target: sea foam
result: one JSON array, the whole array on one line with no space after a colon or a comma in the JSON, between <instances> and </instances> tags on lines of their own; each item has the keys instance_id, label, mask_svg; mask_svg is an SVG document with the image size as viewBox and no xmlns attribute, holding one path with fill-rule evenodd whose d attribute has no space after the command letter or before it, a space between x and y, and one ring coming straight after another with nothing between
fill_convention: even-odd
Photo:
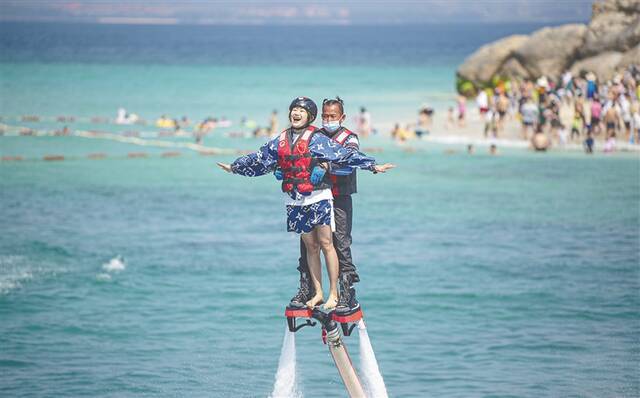
<instances>
[{"instance_id":1,"label":"sea foam","mask_svg":"<svg viewBox=\"0 0 640 398\"><path fill-rule=\"evenodd\" d=\"M6 255L8 256L0 256L0 295L5 295L16 289L20 289L24 283L34 278L32 267L26 262L24 257L20 256Z\"/></svg>"},{"instance_id":2,"label":"sea foam","mask_svg":"<svg viewBox=\"0 0 640 398\"><path fill-rule=\"evenodd\" d=\"M120 272L124 270L125 270L126 266L124 259L120 256L119 255L114 258L112 258L109 262L105 263L102 265L102 269L108 272Z\"/></svg>"},{"instance_id":3,"label":"sea foam","mask_svg":"<svg viewBox=\"0 0 640 398\"><path fill-rule=\"evenodd\" d=\"M96 280L103 282L106 282L111 280L112 278L110 274L106 273L101 273L96 275Z\"/></svg>"}]
</instances>

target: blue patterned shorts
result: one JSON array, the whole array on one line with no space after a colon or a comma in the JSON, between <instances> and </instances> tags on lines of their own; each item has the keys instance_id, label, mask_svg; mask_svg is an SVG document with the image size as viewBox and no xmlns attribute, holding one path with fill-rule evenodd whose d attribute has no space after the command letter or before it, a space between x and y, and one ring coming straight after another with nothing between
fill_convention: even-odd
<instances>
[{"instance_id":1,"label":"blue patterned shorts","mask_svg":"<svg viewBox=\"0 0 640 398\"><path fill-rule=\"evenodd\" d=\"M332 225L332 204L330 200L327 199L305 206L286 205L287 217L287 232L295 232L299 234L311 232L314 227L320 225Z\"/></svg>"}]
</instances>

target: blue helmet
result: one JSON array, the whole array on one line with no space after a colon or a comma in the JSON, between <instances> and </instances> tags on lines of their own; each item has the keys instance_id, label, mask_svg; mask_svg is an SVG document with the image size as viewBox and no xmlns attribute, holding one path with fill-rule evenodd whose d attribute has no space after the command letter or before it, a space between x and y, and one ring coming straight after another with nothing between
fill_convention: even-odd
<instances>
[{"instance_id":1,"label":"blue helmet","mask_svg":"<svg viewBox=\"0 0 640 398\"><path fill-rule=\"evenodd\" d=\"M316 119L318 111L317 106L314 101L307 97L296 97L291 103L289 107L289 114L294 107L300 107L306 110L309 115L309 119L308 124L310 124Z\"/></svg>"}]
</instances>

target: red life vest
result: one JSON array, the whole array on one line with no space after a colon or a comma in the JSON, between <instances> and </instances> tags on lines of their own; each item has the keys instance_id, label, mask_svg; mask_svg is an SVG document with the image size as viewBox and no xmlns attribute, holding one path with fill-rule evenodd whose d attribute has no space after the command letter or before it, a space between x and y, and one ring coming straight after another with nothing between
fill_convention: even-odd
<instances>
[{"instance_id":1,"label":"red life vest","mask_svg":"<svg viewBox=\"0 0 640 398\"><path fill-rule=\"evenodd\" d=\"M283 174L282 189L283 192L289 192L296 191L303 194L312 192L315 188L310 179L312 167L312 157L308 147L312 136L316 130L314 126L309 126L293 145L293 149L288 138L288 130L283 131L280 135L278 145L278 165Z\"/></svg>"},{"instance_id":2,"label":"red life vest","mask_svg":"<svg viewBox=\"0 0 640 398\"><path fill-rule=\"evenodd\" d=\"M329 175L331 180L332 192L334 197L339 195L348 194L355 192L355 176L352 172L352 175L346 176L339 176L331 174ZM354 133L344 127L341 132L333 136L332 139L337 142L342 146L350 136L354 134ZM348 185L351 189L347 189ZM353 188L350 186L353 185Z\"/></svg>"}]
</instances>

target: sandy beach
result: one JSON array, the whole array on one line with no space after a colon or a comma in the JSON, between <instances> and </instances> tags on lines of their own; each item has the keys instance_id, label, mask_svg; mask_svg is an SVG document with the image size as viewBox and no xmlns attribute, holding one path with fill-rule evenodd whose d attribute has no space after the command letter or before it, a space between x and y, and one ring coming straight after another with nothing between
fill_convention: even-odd
<instances>
[{"instance_id":1,"label":"sandy beach","mask_svg":"<svg viewBox=\"0 0 640 398\"><path fill-rule=\"evenodd\" d=\"M508 115L502 132L497 137L493 137L490 132L487 138L484 134L484 123L477 109L472 107L463 127L456 122L450 123L445 112L436 112L433 117L430 133L419 138L410 130L415 127L415 123L407 123L409 132L408 138L404 144L410 146L412 141L419 140L443 144L458 145L465 148L470 144L479 147L488 147L494 144L498 147L532 149L530 140L523 140L521 136L521 123L515 115ZM586 137L582 136L581 138L561 144L556 136L551 139L550 151L585 151L583 142ZM616 147L617 151L640 153L640 145L617 140ZM595 152L601 151L605 141L603 135L595 138ZM380 130L382 135L390 135L391 125L385 122Z\"/></svg>"}]
</instances>

